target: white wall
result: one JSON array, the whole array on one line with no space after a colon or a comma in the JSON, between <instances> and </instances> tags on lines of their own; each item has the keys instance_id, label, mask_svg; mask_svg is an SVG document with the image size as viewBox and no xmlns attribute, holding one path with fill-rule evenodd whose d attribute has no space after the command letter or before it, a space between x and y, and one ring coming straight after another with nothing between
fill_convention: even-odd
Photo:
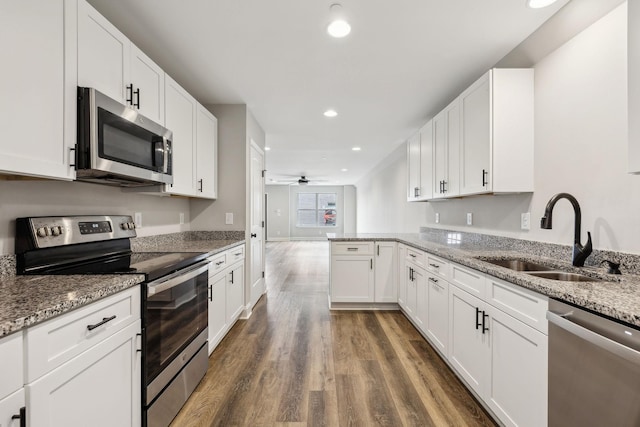
<instances>
[{"instance_id":1,"label":"white wall","mask_svg":"<svg viewBox=\"0 0 640 427\"><path fill-rule=\"evenodd\" d=\"M640 254L640 246L637 242L640 230L636 215L640 208L640 177L627 174L627 102L626 3L624 3L535 65L535 190L533 194L472 197L440 202L417 203L418 208L406 203L406 160L402 149L358 183L358 232L387 231L415 231L422 225L564 244L570 244L573 239L573 210L568 202L560 201L554 209L554 230L539 229L539 220L550 197L557 192L569 192L579 200L582 210L582 233L584 242L587 230L592 232L594 247ZM520 231L520 215L524 212L531 212L531 231ZM474 226L465 226L466 212L474 213ZM435 224L435 212L440 213L441 224Z\"/></svg>"},{"instance_id":2,"label":"white wall","mask_svg":"<svg viewBox=\"0 0 640 427\"><path fill-rule=\"evenodd\" d=\"M277 241L279 240L288 241L290 236L290 227L289 223L290 219L289 200L289 185L266 185L267 201L267 240L272 241Z\"/></svg>"},{"instance_id":3,"label":"white wall","mask_svg":"<svg viewBox=\"0 0 640 427\"><path fill-rule=\"evenodd\" d=\"M406 202L407 186L407 179L406 146L402 143L390 156L377 166L366 176L356 184L357 190L357 232L362 233L417 232L420 226L425 225L427 203L410 203Z\"/></svg>"},{"instance_id":4,"label":"white wall","mask_svg":"<svg viewBox=\"0 0 640 427\"><path fill-rule=\"evenodd\" d=\"M326 233L355 233L356 192L354 186L295 186L267 185L266 190L268 197L267 228L268 240L309 240L326 239ZM297 194L303 192L337 192L336 210L337 214L335 227L297 227Z\"/></svg>"},{"instance_id":5,"label":"white wall","mask_svg":"<svg viewBox=\"0 0 640 427\"><path fill-rule=\"evenodd\" d=\"M45 180L0 181L0 254L14 254L15 218L29 216L83 215L102 214L134 215L135 211L142 213L142 227L137 230L138 236L144 236L176 232L189 230L190 213L188 200L184 198L164 197L122 192L119 188L89 183ZM179 224L179 213L184 213L185 224Z\"/></svg>"}]
</instances>

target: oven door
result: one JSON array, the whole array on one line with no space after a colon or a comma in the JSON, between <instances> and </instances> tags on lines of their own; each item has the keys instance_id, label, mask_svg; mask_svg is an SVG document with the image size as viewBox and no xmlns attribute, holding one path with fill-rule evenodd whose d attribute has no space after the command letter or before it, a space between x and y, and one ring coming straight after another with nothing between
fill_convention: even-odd
<instances>
[{"instance_id":1,"label":"oven door","mask_svg":"<svg viewBox=\"0 0 640 427\"><path fill-rule=\"evenodd\" d=\"M208 307L207 295L208 283L208 262L203 262L148 284L144 309L145 337L144 353L145 357L145 385L149 385L186 348L199 336L206 336L208 317L207 311Z\"/></svg>"}]
</instances>

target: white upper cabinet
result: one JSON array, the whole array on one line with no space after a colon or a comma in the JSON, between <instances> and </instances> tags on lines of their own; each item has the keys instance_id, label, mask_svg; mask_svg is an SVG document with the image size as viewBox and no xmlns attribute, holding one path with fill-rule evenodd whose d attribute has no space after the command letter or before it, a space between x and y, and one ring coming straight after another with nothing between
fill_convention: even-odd
<instances>
[{"instance_id":1,"label":"white upper cabinet","mask_svg":"<svg viewBox=\"0 0 640 427\"><path fill-rule=\"evenodd\" d=\"M433 198L440 198L456 196L459 194L459 128L460 124L459 115L459 107L458 98L433 118L433 168L434 172L433 187Z\"/></svg>"},{"instance_id":2,"label":"white upper cabinet","mask_svg":"<svg viewBox=\"0 0 640 427\"><path fill-rule=\"evenodd\" d=\"M415 201L419 199L420 183L420 164L421 160L420 151L420 134L417 133L407 140L407 155L408 177L408 186L407 201Z\"/></svg>"},{"instance_id":3,"label":"white upper cabinet","mask_svg":"<svg viewBox=\"0 0 640 427\"><path fill-rule=\"evenodd\" d=\"M132 101L141 114L160 124L164 124L164 83L165 75L164 71L136 46L131 43L131 77L130 90L133 90L133 97Z\"/></svg>"},{"instance_id":4,"label":"white upper cabinet","mask_svg":"<svg viewBox=\"0 0 640 427\"><path fill-rule=\"evenodd\" d=\"M196 132L196 172L197 176L196 189L196 194L198 197L215 199L217 196L217 118L199 103L197 107Z\"/></svg>"},{"instance_id":5,"label":"white upper cabinet","mask_svg":"<svg viewBox=\"0 0 640 427\"><path fill-rule=\"evenodd\" d=\"M433 173L432 169L433 155L433 133L432 122L429 121L414 135L407 142L408 183L408 188L407 201L421 201L430 199L432 195L432 189Z\"/></svg>"},{"instance_id":6,"label":"white upper cabinet","mask_svg":"<svg viewBox=\"0 0 640 427\"><path fill-rule=\"evenodd\" d=\"M143 115L161 124L164 123L163 110L164 73L161 68L130 42L128 38L84 0L79 0L78 5L78 86L92 87L124 104L140 110Z\"/></svg>"},{"instance_id":7,"label":"white upper cabinet","mask_svg":"<svg viewBox=\"0 0 640 427\"><path fill-rule=\"evenodd\" d=\"M0 83L0 124L3 134L3 141L0 145L0 172L4 173L70 180L76 178L73 166L73 150L76 138L76 102L74 41L65 37L65 20L72 19L76 15L66 16L65 2L61 0L31 1L0 1L0 49L3 61ZM73 81L72 85L65 84L69 80Z\"/></svg>"},{"instance_id":8,"label":"white upper cabinet","mask_svg":"<svg viewBox=\"0 0 640 427\"><path fill-rule=\"evenodd\" d=\"M465 195L498 192L533 192L534 124L533 120L534 106L533 100L534 88L533 69L491 69L460 95L460 194Z\"/></svg>"},{"instance_id":9,"label":"white upper cabinet","mask_svg":"<svg viewBox=\"0 0 640 427\"><path fill-rule=\"evenodd\" d=\"M173 184L166 186L166 191L171 194L191 196L196 195L196 177L195 172L196 168L195 155L197 101L176 82L167 75L165 81L165 126L173 132L172 149L172 162Z\"/></svg>"}]
</instances>

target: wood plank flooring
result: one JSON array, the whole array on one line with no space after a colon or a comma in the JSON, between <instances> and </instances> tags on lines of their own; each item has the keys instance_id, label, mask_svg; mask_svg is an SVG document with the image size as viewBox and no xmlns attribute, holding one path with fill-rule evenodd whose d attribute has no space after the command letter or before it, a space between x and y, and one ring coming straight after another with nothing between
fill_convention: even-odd
<instances>
[{"instance_id":1,"label":"wood plank flooring","mask_svg":"<svg viewBox=\"0 0 640 427\"><path fill-rule=\"evenodd\" d=\"M425 340L399 311L328 311L329 247L327 242L270 242L266 248L266 276L267 292L257 304L250 319L239 321L211 355L207 374L174 421L171 427L214 426L454 426L495 426L495 424Z\"/></svg>"}]
</instances>

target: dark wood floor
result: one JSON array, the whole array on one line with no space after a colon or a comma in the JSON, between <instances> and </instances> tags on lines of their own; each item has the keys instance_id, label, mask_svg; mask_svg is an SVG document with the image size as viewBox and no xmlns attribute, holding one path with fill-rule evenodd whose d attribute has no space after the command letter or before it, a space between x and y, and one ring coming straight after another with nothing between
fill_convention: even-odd
<instances>
[{"instance_id":1,"label":"dark wood floor","mask_svg":"<svg viewBox=\"0 0 640 427\"><path fill-rule=\"evenodd\" d=\"M493 422L434 351L400 312L328 311L328 295L329 248L327 242L279 242L267 244L266 255L267 292L257 304L249 321L239 321L212 354L206 376L174 421L172 426L390 426L495 426Z\"/></svg>"}]
</instances>

